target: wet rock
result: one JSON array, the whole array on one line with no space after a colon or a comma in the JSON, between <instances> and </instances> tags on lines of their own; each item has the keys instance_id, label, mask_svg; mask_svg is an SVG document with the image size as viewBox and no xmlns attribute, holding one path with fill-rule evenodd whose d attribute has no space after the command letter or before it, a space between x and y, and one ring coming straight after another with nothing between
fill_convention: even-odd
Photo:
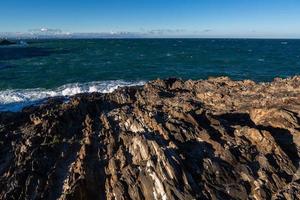
<instances>
[{"instance_id":1,"label":"wet rock","mask_svg":"<svg viewBox=\"0 0 300 200\"><path fill-rule=\"evenodd\" d=\"M233 81L226 77L195 81L187 81L172 79L152 81L141 87L121 88L110 94L85 94L73 96L68 102L52 99L40 106L24 109L22 113L0 113L0 199L182 199L299 199L300 181L299 157L300 153L300 76L286 79L277 79L270 83L256 83L250 80L240 81Z\"/></svg>"}]
</instances>

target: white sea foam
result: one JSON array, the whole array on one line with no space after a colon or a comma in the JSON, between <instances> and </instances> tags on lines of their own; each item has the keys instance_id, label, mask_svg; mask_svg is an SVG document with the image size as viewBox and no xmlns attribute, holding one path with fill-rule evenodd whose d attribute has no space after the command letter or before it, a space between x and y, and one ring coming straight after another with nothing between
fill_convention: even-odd
<instances>
[{"instance_id":1,"label":"white sea foam","mask_svg":"<svg viewBox=\"0 0 300 200\"><path fill-rule=\"evenodd\" d=\"M61 96L68 97L72 96L76 94L97 92L104 93L108 93L112 92L119 87L129 86L142 85L145 83L144 81L132 82L118 80L114 81L104 81L84 83L79 83L67 84L57 88L53 89L44 89L40 88L32 89L20 89L8 90L0 91L0 111L11 111L16 112L27 106L36 104L50 97L54 97Z\"/></svg>"}]
</instances>

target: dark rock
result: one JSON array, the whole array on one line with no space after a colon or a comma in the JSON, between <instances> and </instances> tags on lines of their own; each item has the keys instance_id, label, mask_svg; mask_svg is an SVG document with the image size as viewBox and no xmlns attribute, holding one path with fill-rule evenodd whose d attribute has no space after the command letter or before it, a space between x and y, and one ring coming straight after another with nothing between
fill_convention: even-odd
<instances>
[{"instance_id":1,"label":"dark rock","mask_svg":"<svg viewBox=\"0 0 300 200\"><path fill-rule=\"evenodd\" d=\"M12 45L17 43L4 39L0 39L0 46L3 45Z\"/></svg>"},{"instance_id":2,"label":"dark rock","mask_svg":"<svg viewBox=\"0 0 300 200\"><path fill-rule=\"evenodd\" d=\"M141 87L121 88L110 94L86 94L74 96L69 102L54 100L35 108L26 109L21 113L0 113L0 199L272 199L300 199L300 172L299 168L300 126L300 77L285 79L277 79L271 83L255 83L251 81L233 81L224 77L198 81L186 81L173 79L152 81Z\"/></svg>"}]
</instances>

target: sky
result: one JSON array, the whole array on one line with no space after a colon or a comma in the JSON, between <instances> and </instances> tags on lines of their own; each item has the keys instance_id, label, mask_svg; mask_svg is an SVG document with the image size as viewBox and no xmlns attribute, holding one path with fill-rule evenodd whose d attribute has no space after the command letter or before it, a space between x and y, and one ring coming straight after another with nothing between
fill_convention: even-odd
<instances>
[{"instance_id":1,"label":"sky","mask_svg":"<svg viewBox=\"0 0 300 200\"><path fill-rule=\"evenodd\" d=\"M0 25L0 32L26 32L34 30L61 30L62 33L118 32L122 31L131 32L139 32L160 35L178 35L206 37L263 37L300 38L300 0L25 0L1 0Z\"/></svg>"}]
</instances>

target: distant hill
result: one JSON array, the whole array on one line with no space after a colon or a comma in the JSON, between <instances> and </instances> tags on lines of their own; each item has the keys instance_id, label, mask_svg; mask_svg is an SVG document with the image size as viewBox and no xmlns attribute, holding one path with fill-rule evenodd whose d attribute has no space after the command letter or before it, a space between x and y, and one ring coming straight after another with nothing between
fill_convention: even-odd
<instances>
[{"instance_id":1,"label":"distant hill","mask_svg":"<svg viewBox=\"0 0 300 200\"><path fill-rule=\"evenodd\" d=\"M0 45L10 45L15 44L17 43L4 39L0 39Z\"/></svg>"}]
</instances>

